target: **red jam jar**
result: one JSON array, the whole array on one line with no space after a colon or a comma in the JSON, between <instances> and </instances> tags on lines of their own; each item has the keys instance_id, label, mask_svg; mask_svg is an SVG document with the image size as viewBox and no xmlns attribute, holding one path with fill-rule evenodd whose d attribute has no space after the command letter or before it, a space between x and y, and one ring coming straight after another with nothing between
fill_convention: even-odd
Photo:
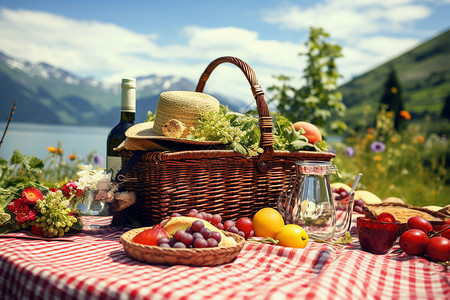
<instances>
[{"instance_id":1,"label":"red jam jar","mask_svg":"<svg viewBox=\"0 0 450 300\"><path fill-rule=\"evenodd\" d=\"M373 220L365 218L359 217L357 220L357 231L360 244L363 250L375 254L383 254L389 251L392 247L397 237L400 222L385 222Z\"/></svg>"}]
</instances>

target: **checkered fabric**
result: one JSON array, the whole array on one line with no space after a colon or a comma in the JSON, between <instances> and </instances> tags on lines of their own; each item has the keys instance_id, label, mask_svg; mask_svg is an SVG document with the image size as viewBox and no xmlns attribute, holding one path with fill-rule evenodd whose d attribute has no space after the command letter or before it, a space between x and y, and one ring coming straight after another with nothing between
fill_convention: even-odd
<instances>
[{"instance_id":1,"label":"checkered fabric","mask_svg":"<svg viewBox=\"0 0 450 300\"><path fill-rule=\"evenodd\" d=\"M128 257L119 241L120 236L124 231L89 236L81 233L66 237L72 242L19 239L0 239L0 299L198 299L385 299L450 299L450 273L441 265L430 262L423 258L397 254L375 255L362 251L357 241L350 247L338 248L325 244L310 241L305 249L298 249L248 242L233 262L215 267L193 267L181 265L172 266L152 265L136 261Z\"/></svg>"}]
</instances>

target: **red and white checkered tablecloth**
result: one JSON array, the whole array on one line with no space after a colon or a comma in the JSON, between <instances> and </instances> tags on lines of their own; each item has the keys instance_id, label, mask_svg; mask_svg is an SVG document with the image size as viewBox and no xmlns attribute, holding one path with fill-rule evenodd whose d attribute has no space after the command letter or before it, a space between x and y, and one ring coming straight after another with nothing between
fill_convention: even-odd
<instances>
[{"instance_id":1,"label":"red and white checkered tablecloth","mask_svg":"<svg viewBox=\"0 0 450 300\"><path fill-rule=\"evenodd\" d=\"M77 234L67 237L74 242L28 240L24 239L0 239L0 299L225 299L411 299L450 299L450 273L441 265L430 262L423 258L400 255L374 255L360 250L357 241L352 248L337 249L327 244L309 242L304 250L247 242L236 260L230 263L213 267L192 267L180 265L172 266L151 265L132 260L128 257L119 241L120 236L124 231L98 235Z\"/></svg>"}]
</instances>

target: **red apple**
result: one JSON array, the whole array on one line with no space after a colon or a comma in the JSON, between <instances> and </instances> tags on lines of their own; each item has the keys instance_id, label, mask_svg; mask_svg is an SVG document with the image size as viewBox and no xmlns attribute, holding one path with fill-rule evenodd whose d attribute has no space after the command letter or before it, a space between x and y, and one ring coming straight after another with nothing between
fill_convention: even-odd
<instances>
[{"instance_id":1,"label":"red apple","mask_svg":"<svg viewBox=\"0 0 450 300\"><path fill-rule=\"evenodd\" d=\"M299 121L293 124L295 130L298 131L301 127L305 131L304 136L308 138L309 143L314 144L314 143L322 140L322 136L320 130L314 125L308 122L304 121Z\"/></svg>"}]
</instances>

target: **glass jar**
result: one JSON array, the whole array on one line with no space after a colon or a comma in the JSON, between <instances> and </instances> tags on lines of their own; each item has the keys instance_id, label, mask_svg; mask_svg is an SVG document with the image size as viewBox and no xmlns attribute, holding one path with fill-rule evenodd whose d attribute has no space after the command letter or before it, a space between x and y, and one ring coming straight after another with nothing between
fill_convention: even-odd
<instances>
[{"instance_id":1,"label":"glass jar","mask_svg":"<svg viewBox=\"0 0 450 300\"><path fill-rule=\"evenodd\" d=\"M296 174L292 179L289 188L281 194L278 202L277 207L287 224L296 224L304 228L308 234L310 238L326 240L332 238L336 231L336 213L331 191L329 177L329 173L337 172L337 168L328 161L297 161L295 166L296 170Z\"/></svg>"}]
</instances>

